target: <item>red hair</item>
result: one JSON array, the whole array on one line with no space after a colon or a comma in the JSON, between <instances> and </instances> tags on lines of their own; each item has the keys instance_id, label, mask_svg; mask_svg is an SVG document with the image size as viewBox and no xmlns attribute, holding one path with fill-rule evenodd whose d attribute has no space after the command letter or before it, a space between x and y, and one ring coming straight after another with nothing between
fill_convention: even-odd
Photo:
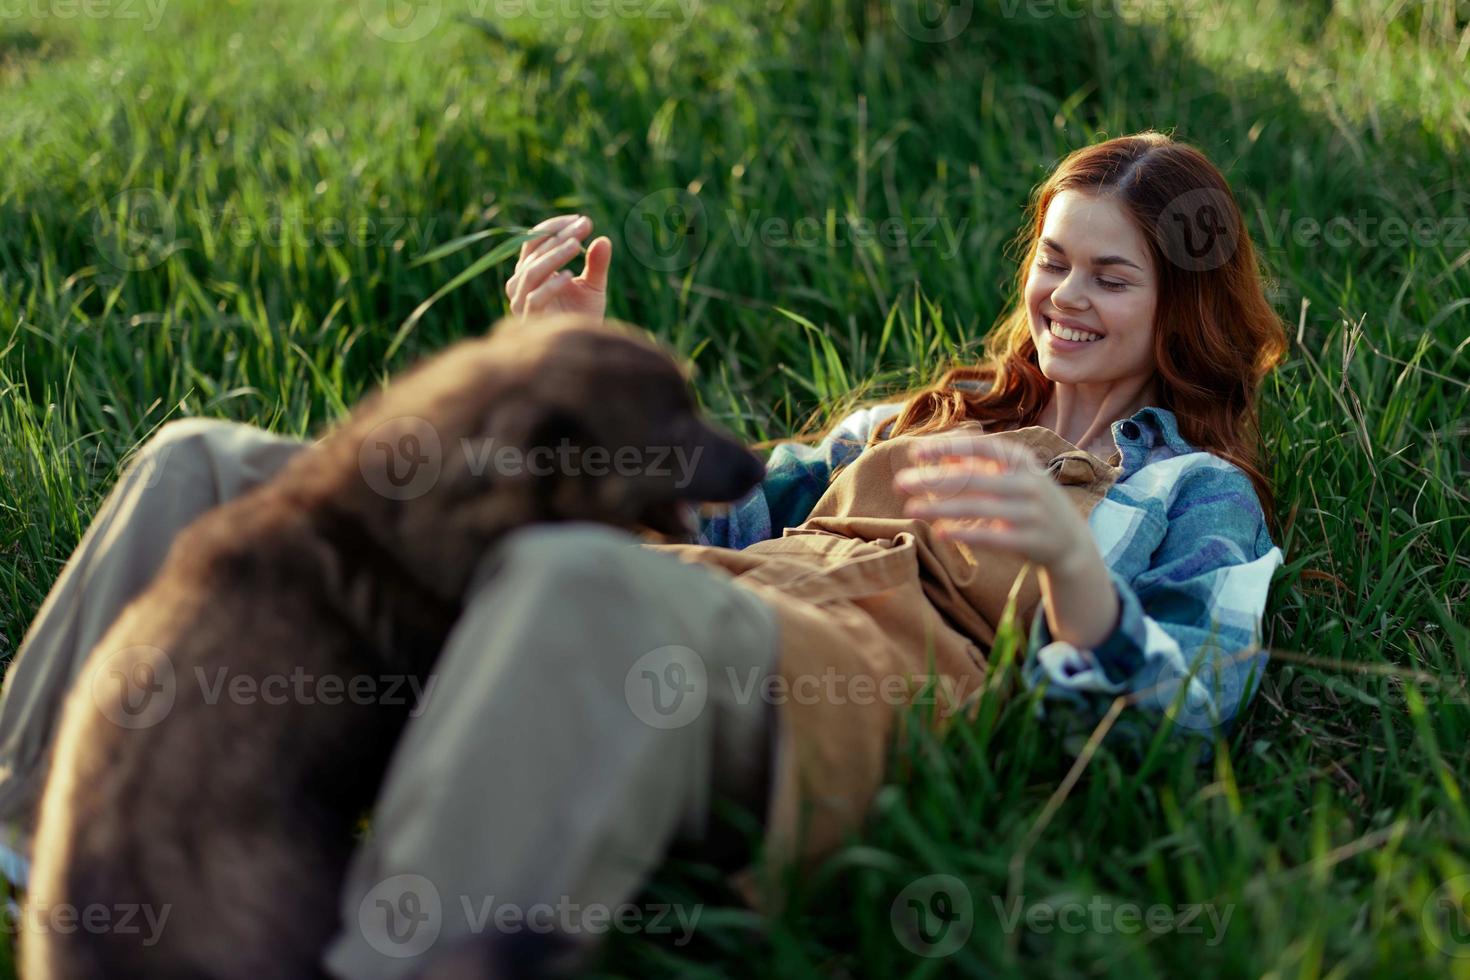
<instances>
[{"instance_id":1,"label":"red hair","mask_svg":"<svg viewBox=\"0 0 1470 980\"><path fill-rule=\"evenodd\" d=\"M1175 413L1183 439L1234 464L1250 477L1268 521L1274 521L1275 496L1260 464L1257 393L1262 380L1286 356L1287 340L1283 324L1267 299L1256 256L1238 206L1223 175L1199 150L1158 132L1149 131L1104 141L1072 152L1033 192L1014 244L1022 250L1013 305L987 334L981 363L951 366L937 383L904 393L905 405L896 417L874 430L869 443L897 435L938 431L970 419L1007 429L1035 425L1055 385L1040 370L1023 297L1049 205L1059 192L1073 190L1116 200L1146 238L1157 271L1158 295L1155 317L1156 404Z\"/></svg>"}]
</instances>

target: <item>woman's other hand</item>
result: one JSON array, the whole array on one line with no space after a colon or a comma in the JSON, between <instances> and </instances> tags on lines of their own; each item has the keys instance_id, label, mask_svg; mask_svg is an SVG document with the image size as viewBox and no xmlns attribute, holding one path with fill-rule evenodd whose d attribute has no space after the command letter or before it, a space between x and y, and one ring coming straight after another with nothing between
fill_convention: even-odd
<instances>
[{"instance_id":1,"label":"woman's other hand","mask_svg":"<svg viewBox=\"0 0 1470 980\"><path fill-rule=\"evenodd\" d=\"M593 229L589 217L574 214L557 216L541 222L532 229L534 237L524 242L515 270L505 286L511 314L517 316L551 312L577 313L602 318L606 310L606 289L612 251L612 241L604 235L588 245L581 275L574 276L563 267L582 251L582 242Z\"/></svg>"},{"instance_id":2,"label":"woman's other hand","mask_svg":"<svg viewBox=\"0 0 1470 980\"><path fill-rule=\"evenodd\" d=\"M938 536L1015 555L1039 565L1039 584L1046 616L1054 638L1069 642L1081 649L1101 644L1117 627L1120 605L1110 574L1087 524L1061 489L1032 456L1015 446L978 436L948 434L933 437L914 449L915 463L895 474L896 487L910 495L904 514L930 520Z\"/></svg>"}]
</instances>

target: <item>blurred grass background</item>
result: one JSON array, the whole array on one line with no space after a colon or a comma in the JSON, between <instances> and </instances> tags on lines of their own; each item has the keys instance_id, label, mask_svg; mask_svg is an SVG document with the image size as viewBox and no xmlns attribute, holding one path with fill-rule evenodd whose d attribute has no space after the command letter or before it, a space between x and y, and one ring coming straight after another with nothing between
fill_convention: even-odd
<instances>
[{"instance_id":1,"label":"blurred grass background","mask_svg":"<svg viewBox=\"0 0 1470 980\"><path fill-rule=\"evenodd\" d=\"M229 417L304 436L396 369L501 316L508 262L436 303L389 358L394 336L416 306L475 259L473 248L415 266L414 259L463 234L577 210L615 240L611 313L649 327L691 361L708 411L753 441L784 436L868 396L921 383L973 349L1010 299L1013 237L1028 190L1070 149L1101 138L1156 127L1199 145L1230 177L1294 341L1290 362L1269 382L1263 414L1288 554L1267 623L1277 658L1244 727L1207 770L1162 745L1139 770L1102 751L1056 809L1047 808L1070 763L1019 701L940 741L906 744L865 836L792 889L790 908L769 922L739 908L708 867L677 861L650 886L650 898L702 906L696 941L615 936L602 968L625 976L1469 975L1470 814L1466 802L1470 439L1470 3L1441 0L916 3L838 0L476 2L113 0L86 7L40 0L0 18L0 545L0 656L8 657L127 454L168 418ZM918 957L901 942L889 911L906 886L936 874L956 875L974 901L970 941L946 958ZM1079 931L1005 926L1002 906L1021 896L1028 907L1206 904L1227 926L1128 930L1116 916Z\"/></svg>"}]
</instances>

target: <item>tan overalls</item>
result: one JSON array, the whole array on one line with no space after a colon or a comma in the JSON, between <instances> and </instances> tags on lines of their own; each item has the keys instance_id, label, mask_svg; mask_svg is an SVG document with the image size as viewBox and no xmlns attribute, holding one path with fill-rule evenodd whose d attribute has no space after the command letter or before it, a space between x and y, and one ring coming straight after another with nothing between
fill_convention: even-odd
<instances>
[{"instance_id":1,"label":"tan overalls","mask_svg":"<svg viewBox=\"0 0 1470 980\"><path fill-rule=\"evenodd\" d=\"M925 436L900 436L870 446L836 476L803 525L740 550L692 545L647 545L690 561L721 567L778 612L781 732L767 830L767 846L773 854L821 855L859 824L883 778L885 755L901 707L891 695L904 677L935 680L953 708L980 688L986 676L986 659L1008 598L1024 566L1022 559L936 537L928 521L902 516L908 496L893 488L894 476L910 462L911 449ZM1045 427L1035 426L991 435L1026 447L1060 484L1084 520L1117 478L1121 468L1076 447ZM1029 624L1041 599L1035 570L1028 571L1017 592L1018 623ZM977 421L947 431L984 430Z\"/></svg>"}]
</instances>

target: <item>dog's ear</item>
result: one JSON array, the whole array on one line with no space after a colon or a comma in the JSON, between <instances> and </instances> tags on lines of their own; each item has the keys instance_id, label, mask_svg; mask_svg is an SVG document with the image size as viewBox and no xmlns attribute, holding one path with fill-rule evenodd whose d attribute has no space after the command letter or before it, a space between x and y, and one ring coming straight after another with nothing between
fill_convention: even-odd
<instances>
[{"instance_id":1,"label":"dog's ear","mask_svg":"<svg viewBox=\"0 0 1470 980\"><path fill-rule=\"evenodd\" d=\"M491 467L485 474L496 479L543 481L566 475L568 452L573 447L590 444L591 438L587 423L569 407L533 398L514 398L497 405L483 420L479 447L480 459Z\"/></svg>"}]
</instances>

